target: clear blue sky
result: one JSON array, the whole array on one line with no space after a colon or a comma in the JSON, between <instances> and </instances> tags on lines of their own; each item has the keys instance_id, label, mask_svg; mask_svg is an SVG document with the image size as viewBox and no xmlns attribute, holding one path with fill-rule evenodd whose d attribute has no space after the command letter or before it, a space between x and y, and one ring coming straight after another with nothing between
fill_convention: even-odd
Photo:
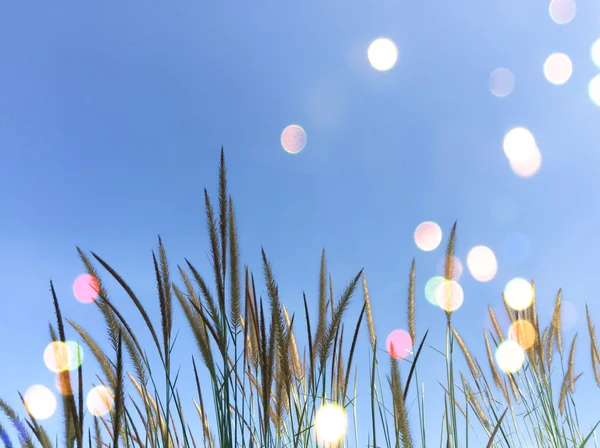
<instances>
[{"instance_id":1,"label":"clear blue sky","mask_svg":"<svg viewBox=\"0 0 600 448\"><path fill-rule=\"evenodd\" d=\"M185 256L209 275L202 188L216 192L218 153L223 144L239 224L242 260L261 278L260 247L266 248L288 309L300 313L303 290L316 310L319 251L325 246L336 292L364 266L368 278L379 336L383 340L392 329L405 327L405 301L408 270L413 255L417 262L417 331L432 328L431 343L442 348L444 315L426 302L422 289L443 256L443 247L429 253L419 251L412 240L415 226L431 219L442 226L445 242L452 223L458 219L457 255L464 261L469 248L482 243L496 251L500 270L492 282L478 283L465 271L461 280L466 302L455 315L455 324L477 357L484 356L482 334L487 304L499 305L502 287L514 276L536 279L541 319L546 322L558 287L577 310L577 325L564 333L568 341L578 330L581 337L576 371L585 371L577 390L586 423L600 419L597 407L600 392L593 384L585 323L584 302L600 322L598 259L600 244L599 169L600 109L588 99L587 82L600 72L589 57L590 46L600 35L600 5L589 0L579 0L577 16L569 25L558 26L549 18L547 2L518 0L442 2L373 1L221 2L179 0L131 2L0 2L0 341L0 395L21 410L16 392L38 383L54 389L54 376L45 367L41 356L49 338L47 324L54 319L48 280L53 279L64 313L104 341L104 325L93 305L82 305L72 297L72 282L83 270L74 246L98 253L118 271L159 317L151 257L159 233L166 245L173 273ZM542 169L532 178L521 179L512 172L501 145L505 133L514 126L525 126L534 134L543 157ZM376 72L365 56L370 42L381 35L394 40L400 49L398 64L389 72ZM552 52L565 52L573 60L573 76L564 86L553 86L544 78L542 63ZM305 148L298 156L285 153L278 138L288 124L301 124L309 137ZM516 77L515 91L504 99L489 92L488 75L497 67L508 67ZM174 326L181 330L176 351L185 371L196 348L179 309ZM524 233L531 247L522 263L505 256L504 240L512 232ZM123 293L104 275L112 300L133 312ZM434 372L424 376L432 401L439 392ZM438 428L442 412L432 403L430 427ZM428 350L423 364L439 362L439 356ZM56 430L62 418L58 412L47 424ZM350 318L357 315L362 294L357 294ZM85 368L96 369L89 355Z\"/></svg>"}]
</instances>

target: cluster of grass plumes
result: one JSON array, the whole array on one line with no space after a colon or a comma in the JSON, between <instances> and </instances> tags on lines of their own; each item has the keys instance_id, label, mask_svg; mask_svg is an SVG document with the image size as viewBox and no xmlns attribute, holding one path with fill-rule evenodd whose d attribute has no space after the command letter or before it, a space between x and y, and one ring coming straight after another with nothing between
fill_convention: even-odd
<instances>
[{"instance_id":1,"label":"cluster of grass plumes","mask_svg":"<svg viewBox=\"0 0 600 448\"><path fill-rule=\"evenodd\" d=\"M432 446L434 442L426 440L425 396L419 382L418 362L429 332L418 335L415 320L415 261L409 271L407 302L407 327L417 349L411 360L403 359L407 372L404 381L398 359L391 356L383 364L388 372L385 388L381 380L378 343L366 276L361 269L335 299L323 251L320 267L317 322L311 321L306 296L301 320L306 328L307 347L300 352L294 331L297 319L282 303L272 269L264 249L261 260L268 298L257 297L254 277L247 267L240 267L236 222L232 199L227 193L225 162L221 151L217 213L213 208L208 192L204 191L214 286L186 259L187 269L177 266L182 286L174 284L162 240L158 239L158 256L152 252L160 309L160 326L155 326L141 302L122 277L98 255L92 252L93 260L77 248L87 272L99 282L96 305L104 318L113 352L105 353L86 330L74 322L63 318L53 284L51 289L56 315L56 325L50 325L51 340L66 342L65 321L78 335L99 364L102 375L97 378L113 392L114 405L106 417L89 416L84 410L81 365L76 373L76 386L69 371L60 373L64 432L62 447L92 447L299 447L318 446L314 433L315 415L322 404L333 403L346 410L349 420L353 417L354 443L348 434L337 446L358 445L358 433L367 434L369 446L403 447ZM445 404L440 434L440 446L549 447L584 447L594 432L581 433L574 398L575 385L581 374L575 371L576 335L567 354L563 348L560 311L562 298L559 290L551 322L541 332L535 302L527 309L515 312L505 302L507 315L512 322L523 318L535 327L535 339L522 369L508 375L498 370L492 352L505 339L493 310L489 309L494 332L483 331L488 365L487 374L452 324L452 312L447 312L445 350L438 352L445 358L447 382L438 389ZM194 374L196 389L192 395L179 396L178 373L173 371L173 302L181 306L198 350L189 367ZM98 263L118 282L141 316L160 364L151 366L148 354L128 323L137 317L125 318L110 299L92 260ZM20 446L58 447L30 412L24 423L8 404L0 399L0 408L18 432ZM369 376L369 424L358 425L356 416L357 376ZM360 371L353 363L363 320L367 325L370 360L368 372ZM590 314L586 309L594 377L600 387L600 355ZM364 299L358 319L345 326L346 315L353 293L361 285ZM452 279L457 225L453 225L446 251L445 278ZM468 373L458 372L453 360L456 345L465 357ZM199 379L199 369L205 369L210 379L210 391ZM0 441L8 448L14 444L0 425ZM185 405L193 402L197 416L184 415ZM205 406L206 396L212 396L213 407L210 415ZM409 416L408 398L416 407L417 416ZM553 359L558 352L559 368ZM126 369L126 355L131 369ZM556 375L561 377L557 388Z\"/></svg>"}]
</instances>

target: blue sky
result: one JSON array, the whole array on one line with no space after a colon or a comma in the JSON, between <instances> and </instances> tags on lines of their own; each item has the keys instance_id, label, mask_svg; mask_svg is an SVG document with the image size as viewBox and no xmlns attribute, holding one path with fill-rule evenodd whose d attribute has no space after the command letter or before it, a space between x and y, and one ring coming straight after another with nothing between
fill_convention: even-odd
<instances>
[{"instance_id":1,"label":"blue sky","mask_svg":"<svg viewBox=\"0 0 600 448\"><path fill-rule=\"evenodd\" d=\"M158 315L151 256L161 234L173 269L186 257L209 274L202 193L203 186L215 193L219 149L224 146L239 226L242 261L261 277L260 247L266 248L288 309L300 313L303 290L316 310L319 255L324 246L337 293L363 266L368 278L379 337L406 326L404 312L408 272L413 255L417 263L417 331L432 328L431 343L442 348L444 315L425 301L423 286L436 272L452 222L458 220L457 254L463 262L470 247L484 243L495 251L499 272L489 283L478 283L465 271L461 280L466 301L453 320L476 355L484 356L482 336L487 304L500 305L500 292L512 277L536 278L541 319L547 320L558 287L576 308L577 322L564 336L581 333L577 370L585 372L577 387L586 425L600 418L594 414L600 391L594 387L585 330L585 302L599 318L597 260L600 249L599 180L600 109L588 97L588 82L600 72L589 57L590 46L600 35L600 5L591 1L579 0L576 18L567 25L558 25L549 18L547 2L465 0L461 2L334 1L272 2L140 2L99 4L0 2L0 182L1 200L0 265L0 395L17 407L17 393L36 383L53 388L54 377L44 366L41 355L48 341L47 323L54 319L48 280L55 284L64 313L101 339L104 329L97 310L74 300L71 288L75 278L84 271L74 246L96 252L111 264ZM501 147L505 133L515 126L526 126L535 137L544 159L537 175L524 180L513 173ZM399 62L389 72L374 71L367 58L367 46L378 37L389 37L399 46ZM544 59L555 51L570 55L574 74L564 86L551 85L543 76ZM444 230L444 243L435 252L420 252L413 242L413 231L421 221L435 220ZM488 75L499 66L511 69L516 79L515 91L504 99L489 93ZM295 156L284 152L279 141L282 130L290 124L300 124L309 136L305 149ZM504 253L504 238L516 231L526 236L531 251L519 264ZM195 349L181 312L174 325L182 330L178 350L184 368ZM133 312L121 291L104 276L113 300ZM437 393L434 373L425 378L430 398ZM430 418L436 430L442 413L432 404ZM350 320L358 314L362 294L356 294ZM438 357L430 350L423 363L437 363ZM59 413L47 422L50 428L59 428Z\"/></svg>"}]
</instances>

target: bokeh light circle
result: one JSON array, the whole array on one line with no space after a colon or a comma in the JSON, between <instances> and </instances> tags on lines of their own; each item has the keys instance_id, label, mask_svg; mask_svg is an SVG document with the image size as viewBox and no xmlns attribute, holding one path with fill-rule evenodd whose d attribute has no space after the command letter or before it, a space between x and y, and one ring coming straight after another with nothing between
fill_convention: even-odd
<instances>
[{"instance_id":1,"label":"bokeh light circle","mask_svg":"<svg viewBox=\"0 0 600 448\"><path fill-rule=\"evenodd\" d=\"M440 276L434 276L428 280L425 286L425 296L428 302L433 305L437 306L437 293L439 289L444 282L445 281L444 277Z\"/></svg>"},{"instance_id":2,"label":"bokeh light circle","mask_svg":"<svg viewBox=\"0 0 600 448\"><path fill-rule=\"evenodd\" d=\"M521 346L515 341L509 339L504 341L497 347L495 357L496 355L496 362L501 370L507 373L515 373L523 366L525 359L525 353Z\"/></svg>"},{"instance_id":3,"label":"bokeh light circle","mask_svg":"<svg viewBox=\"0 0 600 448\"><path fill-rule=\"evenodd\" d=\"M504 292L507 304L512 308L516 310L523 310L530 306L533 300L533 289L530 283L526 280L522 278L515 278L510 280L505 287Z\"/></svg>"},{"instance_id":4,"label":"bokeh light circle","mask_svg":"<svg viewBox=\"0 0 600 448\"><path fill-rule=\"evenodd\" d=\"M588 92L591 99L597 106L600 106L600 75L596 75L590 82L588 88Z\"/></svg>"},{"instance_id":5,"label":"bokeh light circle","mask_svg":"<svg viewBox=\"0 0 600 448\"><path fill-rule=\"evenodd\" d=\"M546 79L552 84L559 85L566 83L571 77L573 69L572 63L569 57L563 53L552 53L546 60L543 68Z\"/></svg>"},{"instance_id":6,"label":"bokeh light circle","mask_svg":"<svg viewBox=\"0 0 600 448\"><path fill-rule=\"evenodd\" d=\"M438 247L442 239L442 231L439 225L435 222L427 221L418 225L414 233L414 239L418 248L424 251L433 251Z\"/></svg>"},{"instance_id":7,"label":"bokeh light circle","mask_svg":"<svg viewBox=\"0 0 600 448\"><path fill-rule=\"evenodd\" d=\"M26 408L33 416L36 420L44 420L50 418L55 412L57 405L56 399L53 393L46 387L42 385L34 385L27 390L24 396L24 400Z\"/></svg>"},{"instance_id":8,"label":"bokeh light circle","mask_svg":"<svg viewBox=\"0 0 600 448\"><path fill-rule=\"evenodd\" d=\"M493 251L487 246L480 245L472 248L467 255L467 265L472 276L477 280L483 282L489 281L495 277L498 267L497 260Z\"/></svg>"},{"instance_id":9,"label":"bokeh light circle","mask_svg":"<svg viewBox=\"0 0 600 448\"><path fill-rule=\"evenodd\" d=\"M592 45L590 51L591 58L595 65L600 68L600 38L598 38Z\"/></svg>"},{"instance_id":10,"label":"bokeh light circle","mask_svg":"<svg viewBox=\"0 0 600 448\"><path fill-rule=\"evenodd\" d=\"M499 68L492 71L490 75L489 82L489 87L492 94L498 97L505 97L509 95L513 92L515 85L515 79L513 73L509 70L505 68Z\"/></svg>"},{"instance_id":11,"label":"bokeh light circle","mask_svg":"<svg viewBox=\"0 0 600 448\"><path fill-rule=\"evenodd\" d=\"M525 350L530 348L534 345L536 338L536 331L533 325L529 321L522 319L520 319L513 322L510 326L508 332L508 338L511 340L516 342Z\"/></svg>"},{"instance_id":12,"label":"bokeh light circle","mask_svg":"<svg viewBox=\"0 0 600 448\"><path fill-rule=\"evenodd\" d=\"M464 299L464 293L462 288L459 283L453 280L444 280L444 281L437 290L436 297L436 304L442 309L447 312L451 312L455 311L462 306Z\"/></svg>"},{"instance_id":13,"label":"bokeh light circle","mask_svg":"<svg viewBox=\"0 0 600 448\"><path fill-rule=\"evenodd\" d=\"M65 343L58 341L52 341L46 348L43 355L44 363L49 370L56 373L68 370L73 370L77 369L83 360L83 350L80 344L74 341L66 341Z\"/></svg>"},{"instance_id":14,"label":"bokeh light circle","mask_svg":"<svg viewBox=\"0 0 600 448\"><path fill-rule=\"evenodd\" d=\"M398 51L394 42L387 38L378 38L371 43L368 49L367 56L372 67L379 71L386 71L391 69L396 64L398 57Z\"/></svg>"},{"instance_id":15,"label":"bokeh light circle","mask_svg":"<svg viewBox=\"0 0 600 448\"><path fill-rule=\"evenodd\" d=\"M95 416L101 416L107 414L112 408L114 404L114 398L112 392L106 387L101 385L93 388L88 393L86 402L89 412Z\"/></svg>"},{"instance_id":16,"label":"bokeh light circle","mask_svg":"<svg viewBox=\"0 0 600 448\"><path fill-rule=\"evenodd\" d=\"M523 127L516 127L507 132L504 138L503 145L504 152L511 163L516 162L516 163L525 162L533 156L537 148L537 145L534 137L530 131Z\"/></svg>"},{"instance_id":17,"label":"bokeh light circle","mask_svg":"<svg viewBox=\"0 0 600 448\"><path fill-rule=\"evenodd\" d=\"M66 344L60 341L54 341L48 344L43 354L44 363L49 370L56 373L63 371L68 370L69 366L69 359L68 348Z\"/></svg>"},{"instance_id":18,"label":"bokeh light circle","mask_svg":"<svg viewBox=\"0 0 600 448\"><path fill-rule=\"evenodd\" d=\"M413 342L408 332L398 329L391 332L388 337L386 343L387 350L390 355L391 356L398 359L402 359L410 355L413 347Z\"/></svg>"},{"instance_id":19,"label":"bokeh light circle","mask_svg":"<svg viewBox=\"0 0 600 448\"><path fill-rule=\"evenodd\" d=\"M347 416L344 409L334 404L327 404L320 407L315 416L315 432L317 440L321 443L328 444L338 444L347 432Z\"/></svg>"},{"instance_id":20,"label":"bokeh light circle","mask_svg":"<svg viewBox=\"0 0 600 448\"><path fill-rule=\"evenodd\" d=\"M303 150L306 144L307 138L306 132L304 130L301 126L293 124L288 126L282 131L281 138L281 144L285 151L291 154L296 154Z\"/></svg>"},{"instance_id":21,"label":"bokeh light circle","mask_svg":"<svg viewBox=\"0 0 600 448\"><path fill-rule=\"evenodd\" d=\"M576 11L576 5L575 0L552 0L549 7L549 13L553 21L558 24L566 24L570 22L575 17Z\"/></svg>"},{"instance_id":22,"label":"bokeh light circle","mask_svg":"<svg viewBox=\"0 0 600 448\"><path fill-rule=\"evenodd\" d=\"M509 161L512 169L514 173L521 177L525 178L530 177L537 173L541 167L542 159L541 153L537 147L534 147L532 152L527 160L517 161Z\"/></svg>"},{"instance_id":23,"label":"bokeh light circle","mask_svg":"<svg viewBox=\"0 0 600 448\"><path fill-rule=\"evenodd\" d=\"M73 286L73 292L75 297L79 302L84 303L89 303L93 302L97 299L98 295L100 289L98 280L93 276L89 274L82 274L75 279Z\"/></svg>"}]
</instances>

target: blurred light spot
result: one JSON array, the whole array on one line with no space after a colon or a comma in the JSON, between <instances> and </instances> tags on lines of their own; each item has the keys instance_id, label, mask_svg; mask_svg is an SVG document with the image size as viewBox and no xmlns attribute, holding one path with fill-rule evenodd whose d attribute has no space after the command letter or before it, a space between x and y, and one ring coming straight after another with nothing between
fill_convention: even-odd
<instances>
[{"instance_id":1,"label":"blurred light spot","mask_svg":"<svg viewBox=\"0 0 600 448\"><path fill-rule=\"evenodd\" d=\"M368 49L368 58L372 67L379 71L386 71L391 69L396 64L398 56L398 51L394 42L387 38L378 38L371 43Z\"/></svg>"},{"instance_id":2,"label":"blurred light spot","mask_svg":"<svg viewBox=\"0 0 600 448\"><path fill-rule=\"evenodd\" d=\"M503 145L504 152L511 163L516 162L525 162L530 159L537 148L536 142L533 136L529 130L523 127L516 127L512 129L505 135Z\"/></svg>"},{"instance_id":3,"label":"blurred light spot","mask_svg":"<svg viewBox=\"0 0 600 448\"><path fill-rule=\"evenodd\" d=\"M53 393L46 387L42 385L34 385L27 390L24 396L25 405L28 411L38 420L42 420L47 419L53 415L56 409L57 405L56 399Z\"/></svg>"},{"instance_id":4,"label":"blurred light spot","mask_svg":"<svg viewBox=\"0 0 600 448\"><path fill-rule=\"evenodd\" d=\"M551 84L560 85L566 83L569 79L571 77L573 69L571 59L564 53L553 53L545 61L543 70L546 78Z\"/></svg>"},{"instance_id":5,"label":"blurred light spot","mask_svg":"<svg viewBox=\"0 0 600 448\"><path fill-rule=\"evenodd\" d=\"M437 306L437 292L445 280L443 276L434 276L428 280L425 286L425 294L427 301L433 305Z\"/></svg>"},{"instance_id":6,"label":"blurred light spot","mask_svg":"<svg viewBox=\"0 0 600 448\"><path fill-rule=\"evenodd\" d=\"M499 68L492 71L489 81L489 86L490 90L495 96L500 97L505 97L509 95L513 92L515 85L515 80L514 76L511 71L505 68Z\"/></svg>"},{"instance_id":7,"label":"blurred light spot","mask_svg":"<svg viewBox=\"0 0 600 448\"><path fill-rule=\"evenodd\" d=\"M505 195L496 198L492 206L491 212L493 217L499 222L503 224L507 224L515 220L518 213L516 204L513 198Z\"/></svg>"},{"instance_id":8,"label":"blurred light spot","mask_svg":"<svg viewBox=\"0 0 600 448\"><path fill-rule=\"evenodd\" d=\"M501 370L507 373L513 373L519 370L522 366L525 360L525 354L522 348L516 341L510 340L505 340L500 344L496 350L496 360L498 365Z\"/></svg>"},{"instance_id":9,"label":"blurred light spot","mask_svg":"<svg viewBox=\"0 0 600 448\"><path fill-rule=\"evenodd\" d=\"M600 38L599 38L592 44L590 52L591 54L591 58L595 65L599 67L600 67Z\"/></svg>"},{"instance_id":10,"label":"blurred light spot","mask_svg":"<svg viewBox=\"0 0 600 448\"><path fill-rule=\"evenodd\" d=\"M494 278L498 267L496 258L493 251L489 248L485 246L476 246L469 251L467 258L467 265L472 276L477 280L482 282L486 282Z\"/></svg>"},{"instance_id":11,"label":"blurred light spot","mask_svg":"<svg viewBox=\"0 0 600 448\"><path fill-rule=\"evenodd\" d=\"M575 0L552 0L549 7L549 13L553 21L559 24L566 24L570 22L574 17L576 13L576 5Z\"/></svg>"},{"instance_id":12,"label":"blurred light spot","mask_svg":"<svg viewBox=\"0 0 600 448\"><path fill-rule=\"evenodd\" d=\"M393 330L389 335L386 342L386 345L388 352L392 357L400 359L407 357L411 352L413 346L413 342L410 336L406 331L402 330Z\"/></svg>"},{"instance_id":13,"label":"blurred light spot","mask_svg":"<svg viewBox=\"0 0 600 448\"><path fill-rule=\"evenodd\" d=\"M514 173L524 178L532 176L538 172L541 166L542 158L541 153L537 147L535 147L529 159L522 161L510 161L511 167Z\"/></svg>"},{"instance_id":14,"label":"blurred light spot","mask_svg":"<svg viewBox=\"0 0 600 448\"><path fill-rule=\"evenodd\" d=\"M524 262L529 254L530 250L530 245L529 241L525 235L521 233L511 233L505 238L504 243L504 251L507 258L512 262L516 263L520 263Z\"/></svg>"},{"instance_id":15,"label":"blurred light spot","mask_svg":"<svg viewBox=\"0 0 600 448\"><path fill-rule=\"evenodd\" d=\"M315 421L315 431L317 439L320 443L331 444L336 444L341 441L345 434L347 429L347 416L345 410L336 405L332 404L327 404L320 407L316 414Z\"/></svg>"},{"instance_id":16,"label":"blurred light spot","mask_svg":"<svg viewBox=\"0 0 600 448\"><path fill-rule=\"evenodd\" d=\"M97 386L91 389L87 396L87 407L90 412L95 416L101 416L107 414L112 408L114 404L114 400L112 392L106 387L101 385L102 386Z\"/></svg>"},{"instance_id":17,"label":"blurred light spot","mask_svg":"<svg viewBox=\"0 0 600 448\"><path fill-rule=\"evenodd\" d=\"M74 341L66 341L65 343L67 348L68 358L68 370L75 370L82 364L84 355L83 348L78 342Z\"/></svg>"},{"instance_id":18,"label":"blurred light spot","mask_svg":"<svg viewBox=\"0 0 600 448\"><path fill-rule=\"evenodd\" d=\"M453 255L452 271L449 279L452 280L458 281L462 275L463 271L463 265L459 258ZM444 277L445 273L445 256L437 263L437 271L440 275L440 276Z\"/></svg>"},{"instance_id":19,"label":"blurred light spot","mask_svg":"<svg viewBox=\"0 0 600 448\"><path fill-rule=\"evenodd\" d=\"M98 280L93 276L88 274L84 274L77 277L73 285L73 292L75 297L79 302L84 303L90 303L96 300L100 289Z\"/></svg>"},{"instance_id":20,"label":"blurred light spot","mask_svg":"<svg viewBox=\"0 0 600 448\"><path fill-rule=\"evenodd\" d=\"M45 365L50 371L55 372L60 372L68 369L69 362L68 349L67 345L65 343L58 341L54 341L49 344L44 351L43 357Z\"/></svg>"},{"instance_id":21,"label":"blurred light spot","mask_svg":"<svg viewBox=\"0 0 600 448\"><path fill-rule=\"evenodd\" d=\"M307 139L306 133L302 127L294 124L286 127L283 131L281 135L281 144L285 151L291 154L296 154L300 152L305 147Z\"/></svg>"},{"instance_id":22,"label":"blurred light spot","mask_svg":"<svg viewBox=\"0 0 600 448\"><path fill-rule=\"evenodd\" d=\"M66 341L65 343L58 341L53 341L46 348L43 355L44 363L49 370L56 373L67 370L74 370L78 368L83 358L83 351L80 345L74 341Z\"/></svg>"},{"instance_id":23,"label":"blurred light spot","mask_svg":"<svg viewBox=\"0 0 600 448\"><path fill-rule=\"evenodd\" d=\"M576 325L577 321L577 311L576 307L572 302L566 301L562 301L560 306L561 310L561 321L563 330L568 330L572 328Z\"/></svg>"},{"instance_id":24,"label":"blurred light spot","mask_svg":"<svg viewBox=\"0 0 600 448\"><path fill-rule=\"evenodd\" d=\"M508 337L509 339L516 342L524 349L528 349L532 347L535 341L536 337L536 332L532 324L526 320L519 319L512 323L510 327L509 326Z\"/></svg>"},{"instance_id":25,"label":"blurred light spot","mask_svg":"<svg viewBox=\"0 0 600 448\"><path fill-rule=\"evenodd\" d=\"M69 371L63 371L58 373L57 372L55 383L57 391L62 395L73 395L72 389L72 385L70 380Z\"/></svg>"},{"instance_id":26,"label":"blurred light spot","mask_svg":"<svg viewBox=\"0 0 600 448\"><path fill-rule=\"evenodd\" d=\"M592 101L598 106L600 106L600 75L596 75L590 82L588 87L589 95Z\"/></svg>"},{"instance_id":27,"label":"blurred light spot","mask_svg":"<svg viewBox=\"0 0 600 448\"><path fill-rule=\"evenodd\" d=\"M423 222L415 229L414 238L415 242L418 248L424 251L432 251L438 247L442 239L442 231L439 225L434 222Z\"/></svg>"},{"instance_id":28,"label":"blurred light spot","mask_svg":"<svg viewBox=\"0 0 600 448\"><path fill-rule=\"evenodd\" d=\"M504 290L504 294L508 305L515 310L524 310L531 305L533 298L533 290L530 283L526 280L522 278L514 278L508 282Z\"/></svg>"},{"instance_id":29,"label":"blurred light spot","mask_svg":"<svg viewBox=\"0 0 600 448\"><path fill-rule=\"evenodd\" d=\"M448 312L452 312L460 308L464 300L464 293L460 284L452 280L449 281L445 280L437 290L436 301L439 307Z\"/></svg>"}]
</instances>

